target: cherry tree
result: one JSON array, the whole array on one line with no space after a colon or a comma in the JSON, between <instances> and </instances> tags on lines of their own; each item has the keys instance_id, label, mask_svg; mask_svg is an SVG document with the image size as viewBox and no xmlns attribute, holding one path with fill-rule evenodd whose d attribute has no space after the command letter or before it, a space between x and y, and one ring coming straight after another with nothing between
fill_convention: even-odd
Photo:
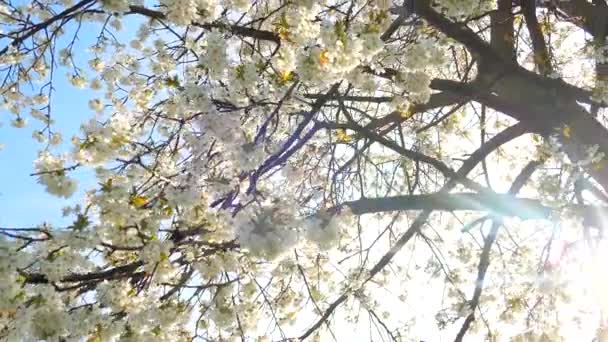
<instances>
[{"instance_id":1,"label":"cherry tree","mask_svg":"<svg viewBox=\"0 0 608 342\"><path fill-rule=\"evenodd\" d=\"M0 227L0 339L8 341L186 341L421 340L560 341L587 336L608 342L607 247L603 232L608 186L606 110L608 100L608 3L604 0L370 0L339 1L327 0L40 0L28 2L0 0L0 60L2 120L18 129L33 127L40 150L32 175L49 194L72 199L79 186L74 171L82 168L94 172L98 185L62 212L74 223L63 227L48 221L34 227ZM55 123L66 118L51 109L58 78L62 77L92 94L78 136L64 137ZM80 39L84 31L96 33L92 45ZM72 143L67 154L58 148L66 138Z\"/></svg>"}]
</instances>

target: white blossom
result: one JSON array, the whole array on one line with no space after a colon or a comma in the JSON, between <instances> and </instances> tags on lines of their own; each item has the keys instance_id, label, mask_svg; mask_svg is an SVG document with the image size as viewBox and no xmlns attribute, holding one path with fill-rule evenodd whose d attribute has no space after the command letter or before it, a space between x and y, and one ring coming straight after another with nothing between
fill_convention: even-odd
<instances>
[{"instance_id":1,"label":"white blossom","mask_svg":"<svg viewBox=\"0 0 608 342\"><path fill-rule=\"evenodd\" d=\"M65 167L66 157L56 157L47 151L43 151L39 155L34 164L35 169L38 174L38 182L44 185L49 193L61 197L69 197L76 191L77 185L77 181L67 177Z\"/></svg>"}]
</instances>

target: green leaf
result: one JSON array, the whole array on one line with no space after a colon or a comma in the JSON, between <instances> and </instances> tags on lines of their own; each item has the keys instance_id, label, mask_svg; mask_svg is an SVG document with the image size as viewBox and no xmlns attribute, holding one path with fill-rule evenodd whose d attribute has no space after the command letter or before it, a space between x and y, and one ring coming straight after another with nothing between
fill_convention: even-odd
<instances>
[{"instance_id":1,"label":"green leaf","mask_svg":"<svg viewBox=\"0 0 608 342\"><path fill-rule=\"evenodd\" d=\"M81 231L86 228L90 225L90 222L87 216L79 213L76 219L73 224L73 229L77 231Z\"/></svg>"},{"instance_id":2,"label":"green leaf","mask_svg":"<svg viewBox=\"0 0 608 342\"><path fill-rule=\"evenodd\" d=\"M165 80L165 83L168 87L177 88L181 85L180 84L179 78L176 74L175 76L169 77Z\"/></svg>"}]
</instances>

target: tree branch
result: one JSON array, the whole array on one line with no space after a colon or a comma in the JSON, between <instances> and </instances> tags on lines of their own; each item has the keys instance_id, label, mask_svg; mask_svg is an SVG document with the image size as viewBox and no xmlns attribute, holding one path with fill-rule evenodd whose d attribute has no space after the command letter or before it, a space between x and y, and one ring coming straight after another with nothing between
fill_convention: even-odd
<instances>
[{"instance_id":1,"label":"tree branch","mask_svg":"<svg viewBox=\"0 0 608 342\"><path fill-rule=\"evenodd\" d=\"M5 54L8 50L10 46L16 47L20 44L40 31L45 29L54 23L67 17L71 16L75 13L88 5L94 4L95 0L83 0L72 6L64 10L58 14L44 21L27 28L27 32L17 38L13 39L11 43L0 51L0 55ZM10 37L14 34L9 34Z\"/></svg>"},{"instance_id":2,"label":"tree branch","mask_svg":"<svg viewBox=\"0 0 608 342\"><path fill-rule=\"evenodd\" d=\"M491 39L490 46L506 60L515 61L516 57L514 47L514 27L513 29L514 21L512 11L512 0L498 0L498 7L496 11L491 12L490 16L491 22Z\"/></svg>"},{"instance_id":3,"label":"tree branch","mask_svg":"<svg viewBox=\"0 0 608 342\"><path fill-rule=\"evenodd\" d=\"M553 71L553 67L550 58L549 52L536 15L536 0L522 0L522 7L525 20L528 31L531 37L535 63L541 74L546 75L550 74Z\"/></svg>"},{"instance_id":4,"label":"tree branch","mask_svg":"<svg viewBox=\"0 0 608 342\"><path fill-rule=\"evenodd\" d=\"M544 205L539 200L528 198L516 197L510 194L453 193L447 193L435 192L437 193L371 198L365 198L358 200L344 203L356 215L361 215L371 213L414 210L453 211L484 211L498 217L506 216L517 217L524 219L547 219L555 209Z\"/></svg>"},{"instance_id":5,"label":"tree branch","mask_svg":"<svg viewBox=\"0 0 608 342\"><path fill-rule=\"evenodd\" d=\"M508 128L502 131L489 140L474 152L471 155L463 164L457 172L458 177L464 177L482 160L499 147L527 132L525 126L520 123ZM392 247L388 250L370 270L368 277L364 283L370 280L385 267L390 263L392 259L405 245L422 227L426 223L432 212L431 210L424 210L414 221L408 230L402 234ZM324 313L299 339L303 340L308 337L326 321L336 308L348 298L348 293L342 293L328 308ZM440 190L446 193L452 189L458 183L454 180L450 180Z\"/></svg>"},{"instance_id":6,"label":"tree branch","mask_svg":"<svg viewBox=\"0 0 608 342\"><path fill-rule=\"evenodd\" d=\"M77 282L95 280L101 280L112 279L118 276L131 273L144 264L143 261L138 261L122 266L120 266L103 271L79 274L71 274L63 278L61 282ZM45 284L50 282L44 274L38 273L28 273L22 272L22 274L25 278L25 282L31 284Z\"/></svg>"},{"instance_id":7,"label":"tree branch","mask_svg":"<svg viewBox=\"0 0 608 342\"><path fill-rule=\"evenodd\" d=\"M498 231L502 223L500 219L494 219L488 235L484 238L484 244L478 265L478 272L475 284L474 294L468 304L471 310L465 319L455 339L455 342L461 342L466 334L472 323L475 319L475 311L479 305L486 274L490 264L490 255L491 249L498 236ZM529 179L533 173L541 163L538 161L532 161L526 165L518 175L512 184L508 192L509 195L513 196L517 194Z\"/></svg>"},{"instance_id":8,"label":"tree branch","mask_svg":"<svg viewBox=\"0 0 608 342\"><path fill-rule=\"evenodd\" d=\"M480 63L496 63L508 65L515 65L495 50L478 35L465 25L453 22L431 8L430 0L412 0L414 4L413 8L415 13L419 15L429 23L437 28L443 33L462 44L475 55L479 58Z\"/></svg>"},{"instance_id":9,"label":"tree branch","mask_svg":"<svg viewBox=\"0 0 608 342\"><path fill-rule=\"evenodd\" d=\"M193 22L192 25L209 30L215 28L224 29L235 35L262 40L271 41L276 43L280 43L280 37L273 32L235 25L227 25L219 23L202 24ZM126 14L139 14L153 19L162 20L167 17L162 12L153 10L142 6L130 6L130 11Z\"/></svg>"}]
</instances>

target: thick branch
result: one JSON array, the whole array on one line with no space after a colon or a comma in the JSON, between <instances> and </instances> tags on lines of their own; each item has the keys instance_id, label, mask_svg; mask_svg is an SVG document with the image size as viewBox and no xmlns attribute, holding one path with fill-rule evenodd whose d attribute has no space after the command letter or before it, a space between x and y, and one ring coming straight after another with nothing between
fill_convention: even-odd
<instances>
[{"instance_id":1,"label":"thick branch","mask_svg":"<svg viewBox=\"0 0 608 342\"><path fill-rule=\"evenodd\" d=\"M61 282L76 282L96 280L106 280L113 279L116 277L130 274L145 263L138 261L122 266L120 266L103 271L79 274L71 274L63 278ZM42 284L50 282L45 275L39 273L23 273L27 284Z\"/></svg>"},{"instance_id":2,"label":"thick branch","mask_svg":"<svg viewBox=\"0 0 608 342\"><path fill-rule=\"evenodd\" d=\"M526 24L532 43L535 64L542 75L547 75L553 71L553 67L550 58L549 52L536 15L536 0L522 0L522 6Z\"/></svg>"},{"instance_id":3,"label":"thick branch","mask_svg":"<svg viewBox=\"0 0 608 342\"><path fill-rule=\"evenodd\" d=\"M491 20L491 47L506 60L515 61L514 38L514 29L513 27L514 21L512 13L512 0L498 0L498 6L497 10L492 12L490 16Z\"/></svg>"},{"instance_id":4,"label":"thick branch","mask_svg":"<svg viewBox=\"0 0 608 342\"><path fill-rule=\"evenodd\" d=\"M465 25L453 22L431 8L430 4L430 0L412 0L414 3L414 12L423 18L430 24L434 26L447 36L459 42L463 45L480 59L480 63L485 63L508 62L509 60L504 58L501 54L494 50L491 46Z\"/></svg>"},{"instance_id":5,"label":"thick branch","mask_svg":"<svg viewBox=\"0 0 608 342\"><path fill-rule=\"evenodd\" d=\"M527 125L529 129L542 134L552 134L563 131L566 126L568 134L558 134L560 142L568 156L574 163L589 158L588 149L596 145L599 147L599 151L608 156L608 130L566 94L562 93L563 89L550 87L546 89L540 84L533 82L526 77L515 75L509 75L500 80L500 94L493 94L474 83L468 84L444 80L434 80L430 85L435 89L457 93L471 98L495 110L510 116ZM584 169L608 192L608 168L605 161L600 164L588 165Z\"/></svg>"},{"instance_id":6,"label":"thick branch","mask_svg":"<svg viewBox=\"0 0 608 342\"><path fill-rule=\"evenodd\" d=\"M366 198L344 203L357 215L371 213L413 210L454 211L468 210L473 211L484 211L498 217L505 216L518 217L524 219L544 219L549 217L554 209L544 205L536 199L516 197L510 194L489 194L467 193L439 193L372 198Z\"/></svg>"},{"instance_id":7,"label":"thick branch","mask_svg":"<svg viewBox=\"0 0 608 342\"><path fill-rule=\"evenodd\" d=\"M608 7L594 5L586 0L576 0L562 1L564 0L556 2L557 7L569 16L574 19L577 24L593 36L597 35L600 31L604 31L606 27L606 21L608 18Z\"/></svg>"}]
</instances>

